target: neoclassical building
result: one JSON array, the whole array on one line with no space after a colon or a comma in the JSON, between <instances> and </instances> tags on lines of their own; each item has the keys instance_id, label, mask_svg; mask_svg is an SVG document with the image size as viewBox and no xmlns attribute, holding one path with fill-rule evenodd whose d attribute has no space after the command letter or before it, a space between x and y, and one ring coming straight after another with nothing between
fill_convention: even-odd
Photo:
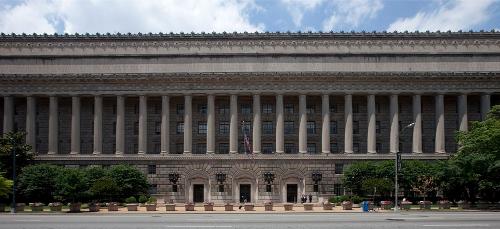
<instances>
[{"instance_id":1,"label":"neoclassical building","mask_svg":"<svg viewBox=\"0 0 500 229\"><path fill-rule=\"evenodd\" d=\"M131 164L141 169L152 183L150 191L168 201L183 202L237 202L245 200L258 203L270 200L274 202L294 202L303 194L312 194L315 202L344 193L341 181L344 166L356 161L394 159L396 151L403 152L403 159L424 160L444 159L458 150L454 137L457 130L466 131L470 122L484 119L491 106L500 103L500 32L373 33L254 33L148 34L0 35L0 114L3 118L2 131L22 130L26 132L26 142L32 146L39 162L77 166Z\"/></svg>"}]
</instances>

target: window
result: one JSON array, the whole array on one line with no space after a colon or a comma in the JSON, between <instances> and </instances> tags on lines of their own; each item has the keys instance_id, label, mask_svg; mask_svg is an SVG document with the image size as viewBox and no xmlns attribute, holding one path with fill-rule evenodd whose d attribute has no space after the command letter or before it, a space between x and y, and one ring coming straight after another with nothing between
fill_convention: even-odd
<instances>
[{"instance_id":1,"label":"window","mask_svg":"<svg viewBox=\"0 0 500 229\"><path fill-rule=\"evenodd\" d=\"M294 121L285 121L284 124L284 130L285 134L294 134Z\"/></svg>"},{"instance_id":2,"label":"window","mask_svg":"<svg viewBox=\"0 0 500 229\"><path fill-rule=\"evenodd\" d=\"M148 194L157 194L157 184L151 184L148 192L150 193Z\"/></svg>"},{"instance_id":3,"label":"window","mask_svg":"<svg viewBox=\"0 0 500 229\"><path fill-rule=\"evenodd\" d=\"M195 149L194 154L205 154L206 152L206 143L197 143Z\"/></svg>"},{"instance_id":4,"label":"window","mask_svg":"<svg viewBox=\"0 0 500 229\"><path fill-rule=\"evenodd\" d=\"M219 184L218 187L218 192L224 192L224 184Z\"/></svg>"},{"instance_id":5,"label":"window","mask_svg":"<svg viewBox=\"0 0 500 229\"><path fill-rule=\"evenodd\" d=\"M330 133L333 134L337 134L337 121L331 121L330 124Z\"/></svg>"},{"instance_id":6,"label":"window","mask_svg":"<svg viewBox=\"0 0 500 229\"><path fill-rule=\"evenodd\" d=\"M184 123L182 122L178 122L176 128L176 133L179 134L183 134L184 132Z\"/></svg>"},{"instance_id":7,"label":"window","mask_svg":"<svg viewBox=\"0 0 500 229\"><path fill-rule=\"evenodd\" d=\"M184 113L184 104L178 104L177 103L176 108L177 115L183 115Z\"/></svg>"},{"instance_id":8,"label":"window","mask_svg":"<svg viewBox=\"0 0 500 229\"><path fill-rule=\"evenodd\" d=\"M154 107L154 113L156 114L160 114L162 110L161 104L155 104Z\"/></svg>"},{"instance_id":9,"label":"window","mask_svg":"<svg viewBox=\"0 0 500 229\"><path fill-rule=\"evenodd\" d=\"M284 107L285 113L289 114L293 114L294 112L294 104L290 103L288 103L284 105Z\"/></svg>"},{"instance_id":10,"label":"window","mask_svg":"<svg viewBox=\"0 0 500 229\"><path fill-rule=\"evenodd\" d=\"M117 105L116 105L111 108L113 108L112 113L115 114L117 113Z\"/></svg>"},{"instance_id":11,"label":"window","mask_svg":"<svg viewBox=\"0 0 500 229\"><path fill-rule=\"evenodd\" d=\"M264 121L263 124L262 130L263 128L263 134L266 135L272 135L273 133L273 122L271 121Z\"/></svg>"},{"instance_id":12,"label":"window","mask_svg":"<svg viewBox=\"0 0 500 229\"><path fill-rule=\"evenodd\" d=\"M174 146L176 146L176 153L178 154L182 154L184 150L184 146L183 143L178 143Z\"/></svg>"},{"instance_id":13,"label":"window","mask_svg":"<svg viewBox=\"0 0 500 229\"><path fill-rule=\"evenodd\" d=\"M355 153L359 153L359 143L353 143L353 152Z\"/></svg>"},{"instance_id":14,"label":"window","mask_svg":"<svg viewBox=\"0 0 500 229\"><path fill-rule=\"evenodd\" d=\"M139 122L135 122L134 125L134 135L138 135L139 129Z\"/></svg>"},{"instance_id":15,"label":"window","mask_svg":"<svg viewBox=\"0 0 500 229\"><path fill-rule=\"evenodd\" d=\"M207 134L207 123L205 122L198 122L198 134Z\"/></svg>"},{"instance_id":16,"label":"window","mask_svg":"<svg viewBox=\"0 0 500 229\"><path fill-rule=\"evenodd\" d=\"M381 146L382 148L381 143L376 143L376 152L380 152L381 150Z\"/></svg>"},{"instance_id":17,"label":"window","mask_svg":"<svg viewBox=\"0 0 500 229\"><path fill-rule=\"evenodd\" d=\"M359 113L359 104L358 103L354 103L352 104L353 108L352 106L353 110L353 113Z\"/></svg>"},{"instance_id":18,"label":"window","mask_svg":"<svg viewBox=\"0 0 500 229\"><path fill-rule=\"evenodd\" d=\"M250 135L252 130L251 121L243 121L242 126L243 127L241 127L244 134Z\"/></svg>"},{"instance_id":19,"label":"window","mask_svg":"<svg viewBox=\"0 0 500 229\"><path fill-rule=\"evenodd\" d=\"M266 184L266 192L272 192L272 185L270 184Z\"/></svg>"},{"instance_id":20,"label":"window","mask_svg":"<svg viewBox=\"0 0 500 229\"><path fill-rule=\"evenodd\" d=\"M380 125L380 121L376 121L376 133L379 134L381 133Z\"/></svg>"},{"instance_id":21,"label":"window","mask_svg":"<svg viewBox=\"0 0 500 229\"><path fill-rule=\"evenodd\" d=\"M219 123L219 134L222 135L228 135L229 133L229 122L224 121Z\"/></svg>"},{"instance_id":22,"label":"window","mask_svg":"<svg viewBox=\"0 0 500 229\"><path fill-rule=\"evenodd\" d=\"M262 110L263 114L269 114L273 113L273 108L272 104L266 103L262 105Z\"/></svg>"},{"instance_id":23,"label":"window","mask_svg":"<svg viewBox=\"0 0 500 229\"><path fill-rule=\"evenodd\" d=\"M331 143L330 145L330 149L331 153L338 153L338 144L336 143Z\"/></svg>"},{"instance_id":24,"label":"window","mask_svg":"<svg viewBox=\"0 0 500 229\"><path fill-rule=\"evenodd\" d=\"M134 114L139 114L139 105L140 104L136 103L134 105Z\"/></svg>"},{"instance_id":25,"label":"window","mask_svg":"<svg viewBox=\"0 0 500 229\"><path fill-rule=\"evenodd\" d=\"M359 121L353 121L353 134L359 134Z\"/></svg>"},{"instance_id":26,"label":"window","mask_svg":"<svg viewBox=\"0 0 500 229\"><path fill-rule=\"evenodd\" d=\"M306 109L306 113L309 114L315 114L315 105L313 104L307 104Z\"/></svg>"},{"instance_id":27,"label":"window","mask_svg":"<svg viewBox=\"0 0 500 229\"><path fill-rule=\"evenodd\" d=\"M154 153L160 153L161 151L161 144L157 143L155 143L154 146Z\"/></svg>"},{"instance_id":28,"label":"window","mask_svg":"<svg viewBox=\"0 0 500 229\"><path fill-rule=\"evenodd\" d=\"M330 103L330 113L337 113L338 105L336 103L332 103L331 105Z\"/></svg>"},{"instance_id":29,"label":"window","mask_svg":"<svg viewBox=\"0 0 500 229\"><path fill-rule=\"evenodd\" d=\"M198 106L198 110L199 114L204 115L208 114L207 113L207 105L205 104L199 104Z\"/></svg>"},{"instance_id":30,"label":"window","mask_svg":"<svg viewBox=\"0 0 500 229\"><path fill-rule=\"evenodd\" d=\"M36 122L35 124L36 136L39 136L40 131L40 127L39 122ZM39 149L38 146L37 149Z\"/></svg>"},{"instance_id":31,"label":"window","mask_svg":"<svg viewBox=\"0 0 500 229\"><path fill-rule=\"evenodd\" d=\"M247 115L251 114L252 111L251 110L250 104L248 104L244 103L246 104L241 104L240 109L241 107L241 114L243 115Z\"/></svg>"},{"instance_id":32,"label":"window","mask_svg":"<svg viewBox=\"0 0 500 229\"><path fill-rule=\"evenodd\" d=\"M229 115L230 113L229 105L227 104L220 104L219 107L219 114L222 115Z\"/></svg>"},{"instance_id":33,"label":"window","mask_svg":"<svg viewBox=\"0 0 500 229\"><path fill-rule=\"evenodd\" d=\"M307 121L307 134L316 134L316 126L314 121Z\"/></svg>"},{"instance_id":34,"label":"window","mask_svg":"<svg viewBox=\"0 0 500 229\"><path fill-rule=\"evenodd\" d=\"M138 144L133 144L133 153L138 153Z\"/></svg>"},{"instance_id":35,"label":"window","mask_svg":"<svg viewBox=\"0 0 500 229\"><path fill-rule=\"evenodd\" d=\"M156 165L148 165L148 174L156 174Z\"/></svg>"},{"instance_id":36,"label":"window","mask_svg":"<svg viewBox=\"0 0 500 229\"><path fill-rule=\"evenodd\" d=\"M342 184L334 184L334 195L338 196L343 195L344 195L344 190Z\"/></svg>"},{"instance_id":37,"label":"window","mask_svg":"<svg viewBox=\"0 0 500 229\"><path fill-rule=\"evenodd\" d=\"M381 113L381 108L380 103L375 103L376 114L377 113Z\"/></svg>"},{"instance_id":38,"label":"window","mask_svg":"<svg viewBox=\"0 0 500 229\"><path fill-rule=\"evenodd\" d=\"M116 122L113 122L112 125L112 131L113 135L116 135Z\"/></svg>"},{"instance_id":39,"label":"window","mask_svg":"<svg viewBox=\"0 0 500 229\"><path fill-rule=\"evenodd\" d=\"M316 144L314 143L308 143L307 146L307 151L312 154L316 154L317 153L316 148Z\"/></svg>"},{"instance_id":40,"label":"window","mask_svg":"<svg viewBox=\"0 0 500 229\"><path fill-rule=\"evenodd\" d=\"M161 122L155 122L154 130L156 135L159 135L161 132Z\"/></svg>"},{"instance_id":41,"label":"window","mask_svg":"<svg viewBox=\"0 0 500 229\"><path fill-rule=\"evenodd\" d=\"M335 174L343 174L343 172L344 164L339 163L335 163Z\"/></svg>"},{"instance_id":42,"label":"window","mask_svg":"<svg viewBox=\"0 0 500 229\"><path fill-rule=\"evenodd\" d=\"M295 148L294 143L285 143L284 145L285 149L284 149L286 154L290 154L295 153Z\"/></svg>"},{"instance_id":43,"label":"window","mask_svg":"<svg viewBox=\"0 0 500 229\"><path fill-rule=\"evenodd\" d=\"M272 154L273 150L273 144L271 143L263 143L262 146L262 153L265 154Z\"/></svg>"},{"instance_id":44,"label":"window","mask_svg":"<svg viewBox=\"0 0 500 229\"><path fill-rule=\"evenodd\" d=\"M227 143L220 143L219 146L219 154L228 154L229 152L229 144Z\"/></svg>"}]
</instances>

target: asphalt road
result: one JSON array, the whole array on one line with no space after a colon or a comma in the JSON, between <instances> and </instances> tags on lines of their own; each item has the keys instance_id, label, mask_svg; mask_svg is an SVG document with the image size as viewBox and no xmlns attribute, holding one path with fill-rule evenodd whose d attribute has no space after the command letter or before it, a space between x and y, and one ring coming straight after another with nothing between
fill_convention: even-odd
<instances>
[{"instance_id":1,"label":"asphalt road","mask_svg":"<svg viewBox=\"0 0 500 229\"><path fill-rule=\"evenodd\" d=\"M104 228L111 229L160 228L164 229L173 228L274 228L278 229L285 228L340 228L344 229L357 228L361 229L372 228L451 228L472 228L476 229L489 228L500 228L500 212L472 212L450 213L422 213L416 212L399 214L389 213L334 213L260 214L118 214L114 215L108 214L98 214L94 215L86 214L33 215L29 214L19 214L15 215L5 214L0 214L0 229L15 229L19 228L28 229L34 228L41 229L97 229Z\"/></svg>"}]
</instances>

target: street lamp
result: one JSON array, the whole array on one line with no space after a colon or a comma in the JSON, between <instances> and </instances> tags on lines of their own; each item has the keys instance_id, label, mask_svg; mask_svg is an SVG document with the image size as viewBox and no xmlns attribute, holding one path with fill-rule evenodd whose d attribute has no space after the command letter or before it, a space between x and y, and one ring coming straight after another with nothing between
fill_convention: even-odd
<instances>
[{"instance_id":1,"label":"street lamp","mask_svg":"<svg viewBox=\"0 0 500 229\"><path fill-rule=\"evenodd\" d=\"M401 149L396 152L395 165L395 199L394 212L397 212L398 210L398 174L401 167ZM414 121L403 128L401 130L399 133L399 136L401 136L407 128L410 128L414 126L415 125Z\"/></svg>"}]
</instances>

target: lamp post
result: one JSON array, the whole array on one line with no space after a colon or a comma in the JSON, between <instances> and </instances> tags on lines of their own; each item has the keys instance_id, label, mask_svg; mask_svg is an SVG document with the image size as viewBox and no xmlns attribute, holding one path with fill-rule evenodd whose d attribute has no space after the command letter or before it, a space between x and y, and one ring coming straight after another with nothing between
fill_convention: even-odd
<instances>
[{"instance_id":1,"label":"lamp post","mask_svg":"<svg viewBox=\"0 0 500 229\"><path fill-rule=\"evenodd\" d=\"M13 198L12 201L11 213L16 213L16 195L15 197L16 189L16 151L13 147L12 149L13 161L13 171L12 169L13 177L12 195Z\"/></svg>"},{"instance_id":2,"label":"lamp post","mask_svg":"<svg viewBox=\"0 0 500 229\"><path fill-rule=\"evenodd\" d=\"M395 199L394 212L397 212L398 210L398 174L401 167L401 149L396 152L395 165ZM401 136L407 128L410 128L414 126L415 125L414 121L403 128L401 130L399 133L399 136Z\"/></svg>"}]
</instances>

